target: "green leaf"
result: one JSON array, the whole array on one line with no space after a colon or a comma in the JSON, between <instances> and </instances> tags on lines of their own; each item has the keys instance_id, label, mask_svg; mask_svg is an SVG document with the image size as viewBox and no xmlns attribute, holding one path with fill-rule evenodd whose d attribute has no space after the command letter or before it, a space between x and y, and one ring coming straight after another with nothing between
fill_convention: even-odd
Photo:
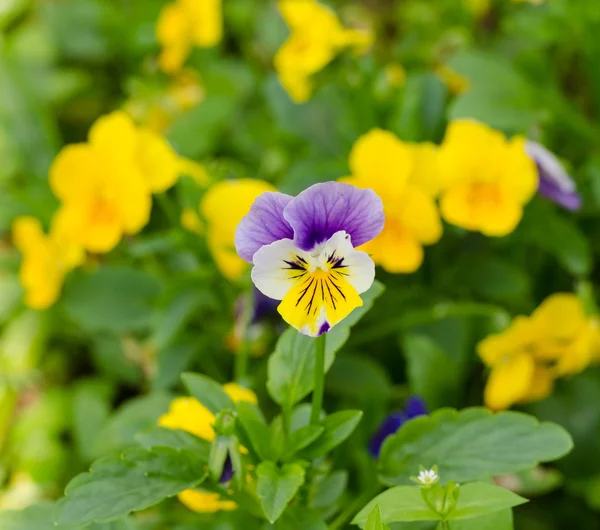
<instances>
[{"instance_id":1,"label":"green leaf","mask_svg":"<svg viewBox=\"0 0 600 530\"><path fill-rule=\"evenodd\" d=\"M276 345L275 351L269 359L267 388L273 399L282 406L289 408L305 397L312 391L314 383L313 379L315 352L315 339L300 334L291 327L281 335ZM325 367L326 373L333 363L336 353L345 343L349 337L350 329L371 307L376 297L382 293L384 289L380 282L375 282L367 292L362 295L363 306L356 309L341 323L336 326L327 334Z\"/></svg>"},{"instance_id":2,"label":"green leaf","mask_svg":"<svg viewBox=\"0 0 600 530\"><path fill-rule=\"evenodd\" d=\"M318 513L307 510L304 506L295 505L289 505L279 520L273 524L265 524L261 530L327 530L327 526Z\"/></svg>"},{"instance_id":3,"label":"green leaf","mask_svg":"<svg viewBox=\"0 0 600 530\"><path fill-rule=\"evenodd\" d=\"M153 342L157 349L161 350L171 344L177 336L199 309L205 306L216 306L213 293L206 289L202 290L196 288L192 290L187 289L182 292L176 293L166 306L156 313L154 317L154 327Z\"/></svg>"},{"instance_id":4,"label":"green leaf","mask_svg":"<svg viewBox=\"0 0 600 530\"><path fill-rule=\"evenodd\" d=\"M0 527L3 530L83 530L84 527L68 525L57 525L54 520L55 516L55 504L47 502L30 506L22 510L16 511L0 511ZM88 525L85 526L85 530L134 530L135 526L132 520L128 519L122 519L109 523L103 523Z\"/></svg>"},{"instance_id":5,"label":"green leaf","mask_svg":"<svg viewBox=\"0 0 600 530\"><path fill-rule=\"evenodd\" d=\"M430 521L441 520L441 516L429 509L422 497L420 488L413 486L397 486L386 491L380 494L370 501L355 517L352 522L362 528L366 526L368 519L376 505L380 507L381 518L382 522L387 524L395 522L424 521Z\"/></svg>"},{"instance_id":6,"label":"green leaf","mask_svg":"<svg viewBox=\"0 0 600 530\"><path fill-rule=\"evenodd\" d=\"M224 409L230 409L234 407L233 402L218 383L208 377L201 374L193 373L184 373L181 377L184 384L190 393L195 398L213 413L215 414Z\"/></svg>"},{"instance_id":7,"label":"green leaf","mask_svg":"<svg viewBox=\"0 0 600 530\"><path fill-rule=\"evenodd\" d=\"M271 437L270 432L258 407L248 402L241 402L237 404L238 418L242 426L252 445L252 447L261 460L267 460L272 457L271 452Z\"/></svg>"},{"instance_id":8,"label":"green leaf","mask_svg":"<svg viewBox=\"0 0 600 530\"><path fill-rule=\"evenodd\" d=\"M321 509L330 507L340 500L347 486L348 480L348 472L344 470L339 470L332 473L322 480L313 485L310 492L309 503L309 507L315 509Z\"/></svg>"},{"instance_id":9,"label":"green leaf","mask_svg":"<svg viewBox=\"0 0 600 530\"><path fill-rule=\"evenodd\" d=\"M435 409L445 403L452 402L459 378L458 366L453 360L433 339L425 335L409 334L404 337L403 344L403 351L407 361L407 374L411 392L420 396L424 399L430 408Z\"/></svg>"},{"instance_id":10,"label":"green leaf","mask_svg":"<svg viewBox=\"0 0 600 530\"><path fill-rule=\"evenodd\" d=\"M257 468L257 487L256 492L259 499L265 515L271 523L275 522L281 515L285 509L288 503L296 494L298 490L305 480L305 471L299 464L287 464L279 468L275 463L267 461L260 464Z\"/></svg>"},{"instance_id":11,"label":"green leaf","mask_svg":"<svg viewBox=\"0 0 600 530\"><path fill-rule=\"evenodd\" d=\"M145 330L151 322L155 300L159 293L160 285L156 278L145 272L131 268L119 267L100 267L92 272L76 271L68 281L61 302L70 318L88 332L107 331L119 334L129 331Z\"/></svg>"},{"instance_id":12,"label":"green leaf","mask_svg":"<svg viewBox=\"0 0 600 530\"><path fill-rule=\"evenodd\" d=\"M512 509L506 509L470 519L460 520L454 520L449 522L449 530L513 530L513 514Z\"/></svg>"},{"instance_id":13,"label":"green leaf","mask_svg":"<svg viewBox=\"0 0 600 530\"><path fill-rule=\"evenodd\" d=\"M382 522L381 511L379 505L375 505L375 506L369 515L365 526L365 530L384 530L384 526Z\"/></svg>"},{"instance_id":14,"label":"green leaf","mask_svg":"<svg viewBox=\"0 0 600 530\"><path fill-rule=\"evenodd\" d=\"M345 440L351 435L360 421L363 415L362 411L355 410L339 411L328 416L320 423L324 428L323 434L313 443L299 453L299 457L308 460L313 460L326 454Z\"/></svg>"},{"instance_id":15,"label":"green leaf","mask_svg":"<svg viewBox=\"0 0 600 530\"><path fill-rule=\"evenodd\" d=\"M84 525L96 522L106 522L123 517L134 511L138 511L149 507L184 490L198 485L206 478L205 463L197 454L189 450L177 450L165 447L150 450L134 449L128 451L120 458L108 458L96 462L89 471L78 476L70 482L65 491L66 496L57 503L56 519L58 524Z\"/></svg>"},{"instance_id":16,"label":"green leaf","mask_svg":"<svg viewBox=\"0 0 600 530\"><path fill-rule=\"evenodd\" d=\"M72 400L73 428L74 441L78 452L81 458L89 461L98 456L93 449L99 432L107 421L111 410L112 388L102 380L97 380L81 380L75 386Z\"/></svg>"},{"instance_id":17,"label":"green leaf","mask_svg":"<svg viewBox=\"0 0 600 530\"><path fill-rule=\"evenodd\" d=\"M285 451L283 457L284 460L288 460L294 457L295 454L317 440L322 435L325 430L324 426L316 425L306 425L290 432L285 445Z\"/></svg>"},{"instance_id":18,"label":"green leaf","mask_svg":"<svg viewBox=\"0 0 600 530\"><path fill-rule=\"evenodd\" d=\"M205 440L185 431L176 429L169 429L161 427L153 427L137 434L136 439L143 448L150 449L157 447L169 447L175 449L188 449L195 452L202 461L208 462L211 443Z\"/></svg>"},{"instance_id":19,"label":"green leaf","mask_svg":"<svg viewBox=\"0 0 600 530\"><path fill-rule=\"evenodd\" d=\"M394 435L388 438L382 448L379 465L380 480L388 484L409 484L409 478L422 465L428 468L437 465L443 481L451 479L461 482L473 480L486 476L516 472L533 467L540 462L555 460L567 454L572 448L572 441L568 433L556 424L538 422L536 418L522 413L508 412L494 414L483 408L468 408L459 412L452 409L441 409L428 416L419 417L408 422Z\"/></svg>"},{"instance_id":20,"label":"green leaf","mask_svg":"<svg viewBox=\"0 0 600 530\"><path fill-rule=\"evenodd\" d=\"M495 512L523 504L529 501L505 488L484 482L472 482L464 485L460 487L460 495L456 509L451 512L448 516L448 520L463 519L467 519Z\"/></svg>"},{"instance_id":21,"label":"green leaf","mask_svg":"<svg viewBox=\"0 0 600 530\"><path fill-rule=\"evenodd\" d=\"M106 455L135 444L137 433L156 425L159 417L167 411L172 400L172 396L162 393L157 393L131 399L124 404L112 415L98 434L94 446L94 454L101 455Z\"/></svg>"},{"instance_id":22,"label":"green leaf","mask_svg":"<svg viewBox=\"0 0 600 530\"><path fill-rule=\"evenodd\" d=\"M517 72L513 64L497 55L469 51L456 54L449 63L450 67L469 81L469 89L455 99L449 110L449 119L475 118L495 128L512 133L525 133L543 118L540 95L528 81Z\"/></svg>"},{"instance_id":23,"label":"green leaf","mask_svg":"<svg viewBox=\"0 0 600 530\"><path fill-rule=\"evenodd\" d=\"M552 205L536 201L531 204L527 215L524 219L524 225L520 230L526 239L555 257L562 267L570 273L577 276L584 276L590 273L592 265L592 254L589 242L585 235L579 228L572 219L556 212Z\"/></svg>"}]
</instances>

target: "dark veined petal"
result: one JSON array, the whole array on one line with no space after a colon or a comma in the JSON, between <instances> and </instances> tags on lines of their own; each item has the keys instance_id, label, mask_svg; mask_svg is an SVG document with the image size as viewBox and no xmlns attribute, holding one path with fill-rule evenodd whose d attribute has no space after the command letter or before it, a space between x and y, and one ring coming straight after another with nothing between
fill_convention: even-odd
<instances>
[{"instance_id":1,"label":"dark veined petal","mask_svg":"<svg viewBox=\"0 0 600 530\"><path fill-rule=\"evenodd\" d=\"M236 229L234 242L238 255L247 262L252 262L254 254L262 247L282 239L293 239L293 229L283 215L284 208L292 201L293 197L277 192L265 192L256 199L249 212L241 221ZM224 210L223 215L227 215Z\"/></svg>"},{"instance_id":2,"label":"dark veined petal","mask_svg":"<svg viewBox=\"0 0 600 530\"><path fill-rule=\"evenodd\" d=\"M351 237L351 245L356 248L374 238L382 231L384 224L384 217L382 201L373 190L357 188L351 185L337 182L328 182L314 185L301 193L286 205L283 215L293 229L293 239L296 246L305 251L312 251L315 246L328 240L338 231L346 231Z\"/></svg>"}]
</instances>

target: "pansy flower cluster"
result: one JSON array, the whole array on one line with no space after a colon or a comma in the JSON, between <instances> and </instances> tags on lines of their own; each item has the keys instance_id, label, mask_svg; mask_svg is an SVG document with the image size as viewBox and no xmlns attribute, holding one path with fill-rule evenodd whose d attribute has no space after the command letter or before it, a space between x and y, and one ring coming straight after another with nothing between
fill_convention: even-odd
<instances>
[{"instance_id":1,"label":"pansy flower cluster","mask_svg":"<svg viewBox=\"0 0 600 530\"><path fill-rule=\"evenodd\" d=\"M483 399L489 408L496 410L506 409L515 404L543 399L551 393L555 378L578 373L597 360L600 353L600 331L597 319L586 314L580 300L574 294L558 293L547 298L529 317L517 316L508 328L500 333L489 336L478 344L477 351L481 359L490 369Z\"/></svg>"},{"instance_id":2,"label":"pansy flower cluster","mask_svg":"<svg viewBox=\"0 0 600 530\"><path fill-rule=\"evenodd\" d=\"M182 67L194 46L203 47L214 47L221 41L223 32L222 11L222 0L176 0L164 6L161 12L156 28L156 35L162 51L158 59L158 64L161 70L170 74L178 72Z\"/></svg>"},{"instance_id":3,"label":"pansy flower cluster","mask_svg":"<svg viewBox=\"0 0 600 530\"><path fill-rule=\"evenodd\" d=\"M279 10L292 33L279 50L274 59L274 64L281 83L293 101L303 103L309 99L313 91L312 76L321 70L346 48L350 47L359 52L368 48L372 39L370 32L344 28L335 13L326 6L314 0L279 0Z\"/></svg>"},{"instance_id":4,"label":"pansy flower cluster","mask_svg":"<svg viewBox=\"0 0 600 530\"><path fill-rule=\"evenodd\" d=\"M86 143L68 145L57 155L50 169L50 187L61 203L53 218L49 235L44 235L40 222L31 217L17 218L13 228L14 243L24 256L20 274L21 281L26 290L26 302L30 307L41 309L51 306L57 299L66 274L84 261L84 252L105 253L113 249L123 236L138 233L149 221L153 193L163 192L176 182L183 168L181 159L163 138L147 128L137 127L125 112L117 111L98 119L91 129Z\"/></svg>"}]
</instances>

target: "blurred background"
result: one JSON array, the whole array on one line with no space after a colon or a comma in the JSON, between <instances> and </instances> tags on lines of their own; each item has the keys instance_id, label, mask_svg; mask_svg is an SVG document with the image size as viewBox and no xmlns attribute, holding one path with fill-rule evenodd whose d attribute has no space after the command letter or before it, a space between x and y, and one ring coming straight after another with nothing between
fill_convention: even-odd
<instances>
[{"instance_id":1,"label":"blurred background","mask_svg":"<svg viewBox=\"0 0 600 530\"><path fill-rule=\"evenodd\" d=\"M572 175L584 205L574 213L538 196L526 206L523 220L511 235L495 239L448 225L440 242L426 249L423 264L406 274L377 271L386 291L356 328L327 378L326 408L353 407L366 411L360 428L335 456L349 470L348 489L337 500L342 504L374 478L375 466L365 447L385 414L400 407L411 393L423 396L429 407L481 405L487 371L475 353L477 341L505 327L514 315L531 313L550 293L577 292L588 313L596 313L600 222L600 10L597 0L395 0L327 1L345 28L355 28L353 44L311 73L310 94L297 94L285 82L284 67L273 62L291 32L274 0L222 0L222 36L207 45L180 41L183 30L164 18L165 0L0 0L0 510L18 510L60 497L67 482L96 459L131 445L138 431L155 424L181 389L179 374L194 369L223 382L233 379L242 336L251 338L248 378L267 414L276 411L265 390L267 358L283 325L276 313L246 326L249 281L246 268L231 263L232 234L246 200L226 190L211 210L200 206L208 192L222 182L257 178L294 195L312 184L350 175L348 158L356 139L378 126L406 142L441 142L449 121L472 117L509 136L518 134L546 145ZM48 184L51 165L64 145L85 141L96 119L119 109L138 125L165 137L182 164L175 185L154 195L149 222L135 234L126 233L110 252L89 252L80 266L68 273L56 301L43 309L24 302L22 261L12 226L20 216L32 216L48 231L61 201ZM522 487L540 499L516 510L516 528L529 530L600 529L600 372L591 361L583 372L559 380L551 396L522 408L566 427L575 439L575 450L552 469L518 479ZM196 528L197 515L178 506L175 510L156 508L118 529ZM234 512L199 516L206 528L240 528L241 516ZM13 516L0 527L15 530L46 530ZM165 49L186 55L180 65L169 64ZM221 250L214 242L219 229L226 233Z\"/></svg>"}]
</instances>

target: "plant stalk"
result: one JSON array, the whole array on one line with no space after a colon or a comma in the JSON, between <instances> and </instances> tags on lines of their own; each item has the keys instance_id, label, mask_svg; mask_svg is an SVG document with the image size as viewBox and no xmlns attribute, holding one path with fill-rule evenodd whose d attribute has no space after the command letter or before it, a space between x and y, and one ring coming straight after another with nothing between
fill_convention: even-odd
<instances>
[{"instance_id":1,"label":"plant stalk","mask_svg":"<svg viewBox=\"0 0 600 530\"><path fill-rule=\"evenodd\" d=\"M311 411L310 424L317 425L320 423L320 417L323 404L325 369L325 359L326 337L326 333L324 333L315 339L315 355L314 378L314 388L312 398L312 406Z\"/></svg>"}]
</instances>

